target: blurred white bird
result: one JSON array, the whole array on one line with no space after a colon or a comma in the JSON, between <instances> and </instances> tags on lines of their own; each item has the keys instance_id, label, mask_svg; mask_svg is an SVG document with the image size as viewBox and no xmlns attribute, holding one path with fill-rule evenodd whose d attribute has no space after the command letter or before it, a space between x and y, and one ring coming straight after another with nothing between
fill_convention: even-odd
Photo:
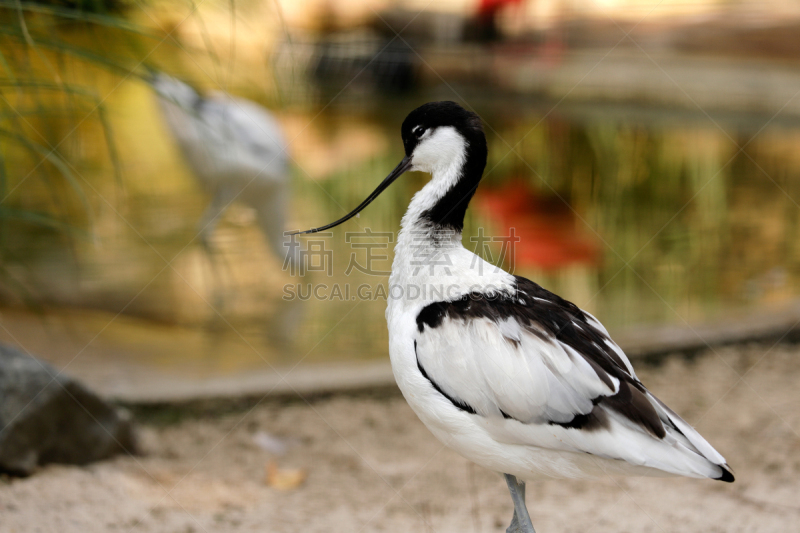
<instances>
[{"instance_id":1,"label":"blurred white bird","mask_svg":"<svg viewBox=\"0 0 800 533\"><path fill-rule=\"evenodd\" d=\"M202 186L213 196L198 224L199 236L206 247L210 247L210 238L222 213L235 200L255 209L258 224L272 250L283 263L285 267L295 262L296 254L290 245L290 237L284 237L285 212L290 198L287 144L279 123L268 111L256 103L221 92L214 92L204 96L187 84L163 73L153 72L148 79L156 92L167 125L182 151L186 161Z\"/></svg>"}]
</instances>

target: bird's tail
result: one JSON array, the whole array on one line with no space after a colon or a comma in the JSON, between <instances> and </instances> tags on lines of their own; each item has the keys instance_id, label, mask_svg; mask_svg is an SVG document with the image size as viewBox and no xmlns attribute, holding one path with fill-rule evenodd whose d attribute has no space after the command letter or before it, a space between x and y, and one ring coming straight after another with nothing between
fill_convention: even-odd
<instances>
[{"instance_id":1,"label":"bird's tail","mask_svg":"<svg viewBox=\"0 0 800 533\"><path fill-rule=\"evenodd\" d=\"M674 438L677 446L685 448L688 453L696 454L708 462L699 474L718 480L732 483L735 479L732 468L728 465L723 456L712 447L697 431L661 401L653 395L648 393L649 399L654 406L666 429L669 437Z\"/></svg>"}]
</instances>

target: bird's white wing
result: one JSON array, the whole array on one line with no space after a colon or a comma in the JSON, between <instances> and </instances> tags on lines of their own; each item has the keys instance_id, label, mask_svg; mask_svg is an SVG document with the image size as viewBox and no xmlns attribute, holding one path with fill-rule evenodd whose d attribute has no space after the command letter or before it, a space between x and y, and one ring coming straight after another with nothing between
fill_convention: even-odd
<instances>
[{"instance_id":1,"label":"bird's white wing","mask_svg":"<svg viewBox=\"0 0 800 533\"><path fill-rule=\"evenodd\" d=\"M153 76L152 84L159 96L159 101L166 121L173 135L180 145L195 173L210 186L216 186L217 176L224 175L229 180L241 180L247 184L256 176L265 181L283 181L288 173L288 147L279 123L268 111L256 103L220 92L204 97L187 84L162 73Z\"/></svg>"},{"instance_id":2,"label":"bird's white wing","mask_svg":"<svg viewBox=\"0 0 800 533\"><path fill-rule=\"evenodd\" d=\"M651 394L636 377L627 358L595 319L575 306L526 279L517 277L517 291L512 294L469 294L457 300L430 304L418 314L415 348L419 371L441 395L465 412L490 419L520 423L532 430L514 435L530 435L533 440L516 444L542 445L535 441L537 435L563 434L569 438L564 449L600 454L611 438L635 439L637 446L663 443L703 465L708 461L709 475L719 472L724 460L696 431ZM653 463L662 469L660 459L652 458Z\"/></svg>"},{"instance_id":3,"label":"bird's white wing","mask_svg":"<svg viewBox=\"0 0 800 533\"><path fill-rule=\"evenodd\" d=\"M501 416L533 424L577 424L591 413L600 399L612 397L620 392L620 387L629 388L632 378L628 372L629 363L607 344L608 337L594 326L578 308L530 282L530 286L520 287L515 295L487 297L473 295L451 302L441 302L429 305L418 316L417 358L420 369L444 392L484 416Z\"/></svg>"},{"instance_id":4,"label":"bird's white wing","mask_svg":"<svg viewBox=\"0 0 800 533\"><path fill-rule=\"evenodd\" d=\"M525 423L568 423L578 416L590 414L595 398L613 395L618 390L619 380L604 373L598 374L587 361L570 347L554 339L542 338L525 330L516 319L507 318L497 323L486 317L463 319L447 316L434 328L425 328L419 335L416 347L417 363L420 370L439 389L455 403L483 416L512 418Z\"/></svg>"},{"instance_id":5,"label":"bird's white wing","mask_svg":"<svg viewBox=\"0 0 800 533\"><path fill-rule=\"evenodd\" d=\"M270 153L277 153L285 150L287 146L281 127L277 120L263 108L257 104L241 98L236 98L226 94L217 92L209 96L202 105L202 117L218 134L226 137L226 141L247 148L257 154Z\"/></svg>"}]
</instances>

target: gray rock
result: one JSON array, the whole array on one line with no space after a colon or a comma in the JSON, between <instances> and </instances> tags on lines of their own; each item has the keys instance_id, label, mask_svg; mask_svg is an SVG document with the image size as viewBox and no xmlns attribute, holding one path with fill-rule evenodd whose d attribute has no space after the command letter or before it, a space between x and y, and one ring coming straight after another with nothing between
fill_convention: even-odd
<instances>
[{"instance_id":1,"label":"gray rock","mask_svg":"<svg viewBox=\"0 0 800 533\"><path fill-rule=\"evenodd\" d=\"M55 368L8 345L0 344L0 471L16 475L29 475L40 465L48 463L84 464L109 457L118 453L135 453L135 440L130 414L107 403L76 381L64 375L59 375Z\"/></svg>"}]
</instances>

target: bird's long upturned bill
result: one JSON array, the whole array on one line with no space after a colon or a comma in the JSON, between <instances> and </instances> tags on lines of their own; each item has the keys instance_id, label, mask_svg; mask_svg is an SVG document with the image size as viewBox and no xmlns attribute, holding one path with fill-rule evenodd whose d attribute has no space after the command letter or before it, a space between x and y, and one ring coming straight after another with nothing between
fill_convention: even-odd
<instances>
[{"instance_id":1,"label":"bird's long upturned bill","mask_svg":"<svg viewBox=\"0 0 800 533\"><path fill-rule=\"evenodd\" d=\"M291 232L290 235L315 233L329 229L339 225L354 217L381 194L389 185L404 173L409 170L412 164L411 157L407 155L397 166L361 204L348 214L334 222L320 227L304 231Z\"/></svg>"}]
</instances>

